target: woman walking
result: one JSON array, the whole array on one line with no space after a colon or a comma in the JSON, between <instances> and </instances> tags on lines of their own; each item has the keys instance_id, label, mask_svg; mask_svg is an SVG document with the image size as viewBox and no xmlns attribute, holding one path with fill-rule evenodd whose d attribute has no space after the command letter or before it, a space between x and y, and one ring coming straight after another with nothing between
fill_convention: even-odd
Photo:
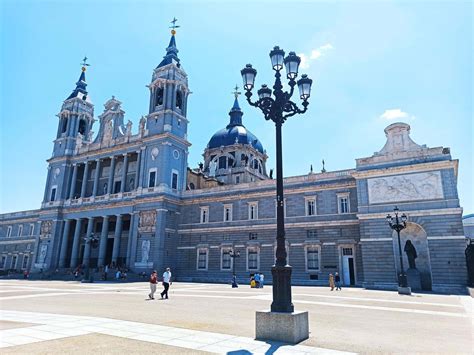
<instances>
[{"instance_id":1,"label":"woman walking","mask_svg":"<svg viewBox=\"0 0 474 355\"><path fill-rule=\"evenodd\" d=\"M335 286L335 283L333 274L331 274L333 273L329 274L329 285L331 289L331 291L333 291Z\"/></svg>"}]
</instances>

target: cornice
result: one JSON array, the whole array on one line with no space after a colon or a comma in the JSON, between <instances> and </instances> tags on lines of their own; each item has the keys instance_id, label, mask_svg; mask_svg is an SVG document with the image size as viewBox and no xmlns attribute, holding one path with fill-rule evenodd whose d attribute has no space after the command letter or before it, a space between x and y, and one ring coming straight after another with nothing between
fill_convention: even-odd
<instances>
[{"instance_id":1,"label":"cornice","mask_svg":"<svg viewBox=\"0 0 474 355\"><path fill-rule=\"evenodd\" d=\"M357 179L361 179L381 176L394 175L409 173L429 171L443 169L447 169L451 168L455 169L455 173L457 176L458 164L459 160L451 160L447 161L444 161L421 163L412 164L400 166L392 167L381 168L377 168L369 170L359 171L354 171L351 175Z\"/></svg>"}]
</instances>

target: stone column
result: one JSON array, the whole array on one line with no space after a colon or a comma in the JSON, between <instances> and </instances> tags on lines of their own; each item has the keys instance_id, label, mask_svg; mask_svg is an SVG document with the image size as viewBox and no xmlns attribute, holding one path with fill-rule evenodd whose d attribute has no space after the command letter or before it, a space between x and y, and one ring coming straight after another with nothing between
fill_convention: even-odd
<instances>
[{"instance_id":1,"label":"stone column","mask_svg":"<svg viewBox=\"0 0 474 355\"><path fill-rule=\"evenodd\" d=\"M73 166L73 172L70 189L69 195L69 199L73 199L75 191L76 185L77 174L78 168L77 164L74 163Z\"/></svg>"},{"instance_id":2,"label":"stone column","mask_svg":"<svg viewBox=\"0 0 474 355\"><path fill-rule=\"evenodd\" d=\"M144 169L144 165L146 160L144 156L142 157L140 157L140 171L138 183L137 187L138 186L142 187L143 185L143 179L144 177L146 182L146 178ZM146 148L147 147L141 147L140 149L142 153L140 154L143 155ZM147 187L146 185L145 187Z\"/></svg>"},{"instance_id":3,"label":"stone column","mask_svg":"<svg viewBox=\"0 0 474 355\"><path fill-rule=\"evenodd\" d=\"M117 260L119 256L120 247L120 243L122 230L122 215L117 215L115 230L113 248L112 258L112 262L116 264L117 266Z\"/></svg>"},{"instance_id":4,"label":"stone column","mask_svg":"<svg viewBox=\"0 0 474 355\"><path fill-rule=\"evenodd\" d=\"M85 197L86 190L88 178L89 163L90 162L86 161L83 175L82 187L81 188L81 193L80 197L83 198Z\"/></svg>"},{"instance_id":5,"label":"stone column","mask_svg":"<svg viewBox=\"0 0 474 355\"><path fill-rule=\"evenodd\" d=\"M165 265L165 244L166 234L165 230L166 222L166 215L168 211L167 209L159 208L157 210L155 228L155 252L150 255L153 259L155 269L163 270L167 265Z\"/></svg>"},{"instance_id":6,"label":"stone column","mask_svg":"<svg viewBox=\"0 0 474 355\"><path fill-rule=\"evenodd\" d=\"M139 151L136 151L137 155L136 169L135 178L135 189L139 189L137 188L141 185L139 185L140 167L141 154L141 150L137 150Z\"/></svg>"},{"instance_id":7,"label":"stone column","mask_svg":"<svg viewBox=\"0 0 474 355\"><path fill-rule=\"evenodd\" d=\"M126 260L126 264L129 268L131 266L130 263L131 248L132 242L132 237L134 225L134 213L132 212L130 216L130 226L129 231L127 245Z\"/></svg>"},{"instance_id":8,"label":"stone column","mask_svg":"<svg viewBox=\"0 0 474 355\"><path fill-rule=\"evenodd\" d=\"M77 267L78 263L79 249L80 239L81 223L82 221L79 217L76 221L75 231L74 234L73 245L71 254L71 258L70 267L73 268Z\"/></svg>"},{"instance_id":9,"label":"stone column","mask_svg":"<svg viewBox=\"0 0 474 355\"><path fill-rule=\"evenodd\" d=\"M129 267L133 267L135 262L137 245L138 234L139 220L139 212L137 211L138 212L133 212L132 217L133 225L134 227L131 226L131 243L129 259L128 263Z\"/></svg>"},{"instance_id":10,"label":"stone column","mask_svg":"<svg viewBox=\"0 0 474 355\"><path fill-rule=\"evenodd\" d=\"M122 179L120 192L122 193L125 192L126 182L128 167L128 154L123 154L124 158L123 164Z\"/></svg>"},{"instance_id":11,"label":"stone column","mask_svg":"<svg viewBox=\"0 0 474 355\"><path fill-rule=\"evenodd\" d=\"M101 160L97 158L96 163L96 169L94 178L94 182L92 195L94 198L97 194L98 185L99 181L100 173L100 165Z\"/></svg>"},{"instance_id":12,"label":"stone column","mask_svg":"<svg viewBox=\"0 0 474 355\"><path fill-rule=\"evenodd\" d=\"M62 239L60 252L59 261L59 268L65 268L66 266L65 261L66 263L66 258L68 242L68 238L70 229L70 226L71 220L65 220L65 224Z\"/></svg>"},{"instance_id":13,"label":"stone column","mask_svg":"<svg viewBox=\"0 0 474 355\"><path fill-rule=\"evenodd\" d=\"M107 194L111 194L113 190L114 177L115 163L115 158L116 157L112 156L109 158L111 159L110 172L108 181L108 185Z\"/></svg>"},{"instance_id":14,"label":"stone column","mask_svg":"<svg viewBox=\"0 0 474 355\"><path fill-rule=\"evenodd\" d=\"M91 248L91 244L90 242L86 242L85 244L84 251L83 259L83 263L85 266L89 266ZM92 235L94 218L89 216L86 234L86 241Z\"/></svg>"},{"instance_id":15,"label":"stone column","mask_svg":"<svg viewBox=\"0 0 474 355\"><path fill-rule=\"evenodd\" d=\"M104 216L103 219L102 229L100 238L99 249L98 267L103 267L105 262L106 251L107 245L108 236L109 216Z\"/></svg>"}]
</instances>

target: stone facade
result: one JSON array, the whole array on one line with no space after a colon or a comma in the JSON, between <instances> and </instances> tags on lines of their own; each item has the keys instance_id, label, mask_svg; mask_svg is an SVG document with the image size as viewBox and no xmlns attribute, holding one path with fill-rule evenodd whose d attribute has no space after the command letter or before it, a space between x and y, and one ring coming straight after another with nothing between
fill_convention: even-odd
<instances>
[{"instance_id":1,"label":"stone facade","mask_svg":"<svg viewBox=\"0 0 474 355\"><path fill-rule=\"evenodd\" d=\"M173 35L163 60L153 72L150 88L149 113L140 120L137 133L132 133L132 122L125 123L120 101L113 97L105 103L97 134L93 140L94 107L89 100L85 82L85 67L73 93L64 101L60 112L58 130L49 164L44 197L40 210L0 214L0 269L31 270L73 269L88 262L93 268L111 264L126 266L136 273L170 266L179 281L229 282L234 268L239 281L246 282L254 272L264 273L266 281L271 282L270 268L274 264L276 223L275 182L265 168L266 154L258 140L242 127L242 114L236 98L230 113L230 124L209 142L224 142L222 146L207 145L203 155L205 162L197 169L188 168L187 114L188 82L177 55L176 41ZM464 251L466 245L457 190L458 161L452 158L448 147L429 148L417 144L410 139L410 125L396 122L385 129L387 144L371 157L357 159L355 169L316 173L285 178L285 219L288 259L293 268L293 284L327 285L329 273L340 272L344 284L378 288L395 288L400 267L396 236L388 226L385 217L397 205L408 217L407 227L401 234L402 243L411 240L418 254L416 261L423 289L444 290L462 287L467 281ZM92 250L83 238L92 234L99 238L99 246ZM240 252L240 257L232 259L228 251ZM403 252L405 266L409 262Z\"/></svg>"}]
</instances>

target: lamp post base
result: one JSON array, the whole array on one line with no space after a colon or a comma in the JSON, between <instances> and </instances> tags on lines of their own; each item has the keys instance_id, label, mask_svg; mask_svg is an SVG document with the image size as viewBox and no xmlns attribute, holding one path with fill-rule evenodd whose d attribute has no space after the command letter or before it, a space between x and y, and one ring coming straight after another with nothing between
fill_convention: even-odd
<instances>
[{"instance_id":1,"label":"lamp post base","mask_svg":"<svg viewBox=\"0 0 474 355\"><path fill-rule=\"evenodd\" d=\"M288 265L284 266L273 266L271 271L273 280L273 301L271 305L271 312L283 312L290 313L294 312L294 307L292 303L291 290L291 276L292 270L291 266Z\"/></svg>"},{"instance_id":2,"label":"lamp post base","mask_svg":"<svg viewBox=\"0 0 474 355\"><path fill-rule=\"evenodd\" d=\"M266 311L256 311L256 340L268 340L279 341L287 343L295 344L309 338L309 323L308 312L299 312L285 313Z\"/></svg>"}]
</instances>

